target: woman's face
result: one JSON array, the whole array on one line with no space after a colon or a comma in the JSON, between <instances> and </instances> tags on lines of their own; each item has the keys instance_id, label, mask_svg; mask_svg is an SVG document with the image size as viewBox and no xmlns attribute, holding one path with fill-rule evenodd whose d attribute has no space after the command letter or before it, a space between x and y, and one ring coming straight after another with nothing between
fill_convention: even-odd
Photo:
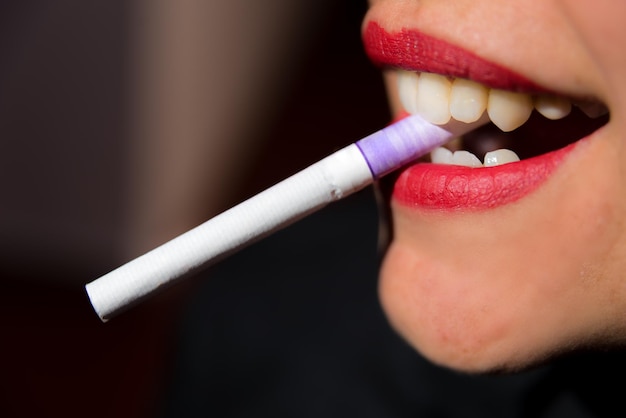
<instances>
[{"instance_id":1,"label":"woman's face","mask_svg":"<svg viewBox=\"0 0 626 418\"><path fill-rule=\"evenodd\" d=\"M372 0L362 28L366 51L383 68L394 115L416 112L439 124L451 118L472 120L485 110L500 128L489 128L454 143L454 149L470 149L482 161L482 153L503 147L517 152L522 161L506 163L511 154L505 151L486 156L497 165L473 168L449 164L476 164L476 160L460 152L453 157L440 150L435 160L446 164L416 164L394 177L389 196L393 236L381 269L380 298L393 326L419 351L436 363L462 370L479 372L523 368L564 351L581 347L617 344L626 341L626 153L626 24L626 3L609 0L529 0L521 2L478 0ZM587 117L580 108L590 111L594 118ZM434 77L427 73L443 74L448 77Z\"/></svg>"}]
</instances>

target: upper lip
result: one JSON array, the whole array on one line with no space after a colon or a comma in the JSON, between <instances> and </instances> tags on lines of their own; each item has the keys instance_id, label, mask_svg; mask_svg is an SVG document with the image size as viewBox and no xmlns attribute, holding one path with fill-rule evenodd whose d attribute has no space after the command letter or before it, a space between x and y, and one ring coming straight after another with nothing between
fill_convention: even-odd
<instances>
[{"instance_id":1,"label":"upper lip","mask_svg":"<svg viewBox=\"0 0 626 418\"><path fill-rule=\"evenodd\" d=\"M525 77L500 65L488 61L462 48L418 31L405 29L392 33L386 32L384 28L374 21L370 21L366 25L363 32L363 41L366 53L375 64L383 66L391 66L413 71L431 72L454 77L471 79L488 87L527 93L553 93L548 89L542 87Z\"/></svg>"}]
</instances>

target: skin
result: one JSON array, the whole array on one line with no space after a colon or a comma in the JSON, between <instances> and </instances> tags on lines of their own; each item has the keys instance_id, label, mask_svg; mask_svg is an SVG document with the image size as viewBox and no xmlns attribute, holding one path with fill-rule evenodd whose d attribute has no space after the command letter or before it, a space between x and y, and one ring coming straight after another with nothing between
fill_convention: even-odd
<instances>
[{"instance_id":1,"label":"skin","mask_svg":"<svg viewBox=\"0 0 626 418\"><path fill-rule=\"evenodd\" d=\"M540 188L515 202L483 211L435 211L406 206L389 198L393 237L386 253L380 276L380 299L391 324L413 347L437 364L468 372L512 371L529 367L567 351L591 347L622 346L626 339L626 153L626 54L622 53L626 35L626 3L609 0L530 0L523 2L500 2L485 0L372 0L363 26L373 20L390 32L404 28L417 30L459 46L522 75L544 87L568 97L591 97L606 103L611 115L610 122L578 145ZM400 112L393 71L385 71L391 105L395 113Z\"/></svg>"}]
</instances>

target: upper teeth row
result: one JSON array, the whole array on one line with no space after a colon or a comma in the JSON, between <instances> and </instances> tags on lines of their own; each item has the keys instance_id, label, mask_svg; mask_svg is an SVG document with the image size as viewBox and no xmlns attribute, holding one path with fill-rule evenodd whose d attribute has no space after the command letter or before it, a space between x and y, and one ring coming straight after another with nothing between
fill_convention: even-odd
<instances>
[{"instance_id":1,"label":"upper teeth row","mask_svg":"<svg viewBox=\"0 0 626 418\"><path fill-rule=\"evenodd\" d=\"M417 113L432 124L446 124L451 118L468 123L478 120L486 110L491 121L504 132L511 131L526 123L534 108L548 119L561 119L570 113L572 105L570 101L561 97L549 95L532 95L489 88L476 82L464 79L451 79L445 76L431 73L418 73L399 70L398 83L400 100L405 110L413 114ZM597 111L588 116L599 116L597 109L588 109L584 106L580 106L583 111Z\"/></svg>"}]
</instances>

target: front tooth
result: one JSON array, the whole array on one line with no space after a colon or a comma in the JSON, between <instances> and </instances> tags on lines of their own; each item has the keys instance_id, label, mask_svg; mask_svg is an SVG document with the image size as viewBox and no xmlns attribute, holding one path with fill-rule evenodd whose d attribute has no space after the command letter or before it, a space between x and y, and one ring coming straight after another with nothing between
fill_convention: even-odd
<instances>
[{"instance_id":1,"label":"front tooth","mask_svg":"<svg viewBox=\"0 0 626 418\"><path fill-rule=\"evenodd\" d=\"M465 166L472 167L480 167L483 165L479 159L475 155L470 152L463 150L458 150L460 151L455 151L452 157L452 164Z\"/></svg>"},{"instance_id":2,"label":"front tooth","mask_svg":"<svg viewBox=\"0 0 626 418\"><path fill-rule=\"evenodd\" d=\"M452 83L450 98L450 112L452 117L457 120L468 123L474 122L479 119L487 108L488 94L489 91L487 87L472 81L464 79L455 79Z\"/></svg>"},{"instance_id":3,"label":"front tooth","mask_svg":"<svg viewBox=\"0 0 626 418\"><path fill-rule=\"evenodd\" d=\"M417 107L417 113L431 123L440 125L448 122L451 116L449 107L449 100L451 83L445 76L429 73L422 73L419 77L418 84Z\"/></svg>"},{"instance_id":4,"label":"front tooth","mask_svg":"<svg viewBox=\"0 0 626 418\"><path fill-rule=\"evenodd\" d=\"M434 150L430 153L431 162L437 164L452 164L453 152L443 147L439 147Z\"/></svg>"},{"instance_id":5,"label":"front tooth","mask_svg":"<svg viewBox=\"0 0 626 418\"><path fill-rule=\"evenodd\" d=\"M520 161L520 159L515 152L508 149L501 149L485 153L484 162L484 167L491 167L513 162Z\"/></svg>"},{"instance_id":6,"label":"front tooth","mask_svg":"<svg viewBox=\"0 0 626 418\"><path fill-rule=\"evenodd\" d=\"M398 71L397 80L400 101L403 107L408 113L413 114L417 113L418 82L419 74L414 72L402 71Z\"/></svg>"},{"instance_id":7,"label":"front tooth","mask_svg":"<svg viewBox=\"0 0 626 418\"><path fill-rule=\"evenodd\" d=\"M506 132L516 129L527 121L533 109L533 105L531 97L526 94L512 92L494 89L489 92L487 111L491 121L503 131Z\"/></svg>"},{"instance_id":8,"label":"front tooth","mask_svg":"<svg viewBox=\"0 0 626 418\"><path fill-rule=\"evenodd\" d=\"M534 106L537 111L545 117L552 120L557 120L563 118L569 114L571 110L571 102L568 100L560 97L548 95L541 95L534 98Z\"/></svg>"}]
</instances>

